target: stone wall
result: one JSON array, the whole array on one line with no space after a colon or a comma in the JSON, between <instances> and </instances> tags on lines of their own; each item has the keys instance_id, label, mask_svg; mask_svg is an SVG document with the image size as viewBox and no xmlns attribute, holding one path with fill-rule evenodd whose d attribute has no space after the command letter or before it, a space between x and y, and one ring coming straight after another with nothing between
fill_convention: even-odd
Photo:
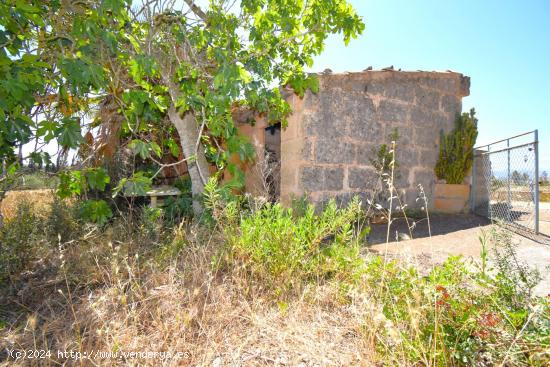
<instances>
[{"instance_id":1,"label":"stone wall","mask_svg":"<svg viewBox=\"0 0 550 367\"><path fill-rule=\"evenodd\" d=\"M396 185L409 205L414 205L417 194L417 184L422 184L428 197L433 197L433 188L435 181L434 168L438 155L440 131L449 132L453 128L456 114L461 112L462 97L469 95L469 78L454 72L365 71L358 73L332 74L319 74L320 90L316 95L308 91L303 98L293 95L288 100L293 110L288 126L281 134L281 201L287 204L294 198L306 194L313 202L322 203L334 197L340 203L346 203L354 195L364 196L375 185L376 175L370 162L374 150L388 140L388 135L397 127L400 137L397 143L397 160L399 167L399 177L396 181Z\"/></svg>"},{"instance_id":2,"label":"stone wall","mask_svg":"<svg viewBox=\"0 0 550 367\"><path fill-rule=\"evenodd\" d=\"M490 194L489 189L491 185L490 181L492 176L492 170L490 157L485 150L478 149L474 151L474 161L472 169L476 180L472 180L471 191L471 199L472 211L477 214L489 217L490 215L489 211L490 205Z\"/></svg>"}]
</instances>

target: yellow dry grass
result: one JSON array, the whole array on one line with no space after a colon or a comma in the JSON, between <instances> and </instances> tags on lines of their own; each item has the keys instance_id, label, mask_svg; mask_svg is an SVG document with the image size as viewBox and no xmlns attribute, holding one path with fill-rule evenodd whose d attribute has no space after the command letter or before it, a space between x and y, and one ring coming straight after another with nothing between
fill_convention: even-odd
<instances>
[{"instance_id":1,"label":"yellow dry grass","mask_svg":"<svg viewBox=\"0 0 550 367\"><path fill-rule=\"evenodd\" d=\"M188 244L171 266L162 270L147 271L146 267L138 272L136 257L124 255L123 245L110 250L111 265L98 265L96 271L105 277L103 287L82 294L70 288L63 278L55 282L42 281L43 287L30 287L23 293L29 308L40 310L28 316L27 327L0 329L0 339L16 350L34 349L37 344L43 349L80 351L85 352L99 351L106 354L110 351L131 352L161 351L174 353L181 352L181 357L164 359L136 357L125 361L119 356L95 357L82 365L206 366L371 366L374 358L374 347L363 334L367 311L366 299L353 297L353 305L338 302L338 289L329 285L306 288L301 297L277 304L261 296L261 290L250 288L253 281L238 273L219 274L216 270L210 272L212 257L219 249L219 244L201 243L197 245ZM68 264L83 258L79 255L88 252L80 241L79 246L69 247L63 253ZM90 245L101 253L109 248L101 236L90 240ZM0 361L0 366L27 366L28 359ZM45 365L56 365L64 362L55 352ZM184 237L192 242L199 241L192 237ZM45 289L52 297L43 297ZM69 364L78 364L77 360L68 360ZM245 296L247 290L256 296ZM78 330L86 330L84 338Z\"/></svg>"},{"instance_id":2,"label":"yellow dry grass","mask_svg":"<svg viewBox=\"0 0 550 367\"><path fill-rule=\"evenodd\" d=\"M50 210L50 206L54 199L54 191L47 189L42 189L40 190L32 190L10 191L6 193L6 197L0 202L0 209L3 216L7 219L13 218L16 214L18 205L23 201L27 201L32 204L34 212L39 215L43 215Z\"/></svg>"}]
</instances>

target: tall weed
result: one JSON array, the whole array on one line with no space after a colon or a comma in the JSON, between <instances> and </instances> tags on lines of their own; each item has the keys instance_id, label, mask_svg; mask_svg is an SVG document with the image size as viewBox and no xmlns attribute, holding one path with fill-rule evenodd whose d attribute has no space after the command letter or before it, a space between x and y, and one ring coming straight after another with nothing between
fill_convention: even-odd
<instances>
[{"instance_id":1,"label":"tall weed","mask_svg":"<svg viewBox=\"0 0 550 367\"><path fill-rule=\"evenodd\" d=\"M355 225L361 218L360 202L356 199L346 208L338 209L335 202L331 201L320 214L316 214L313 205L309 205L302 213L297 213L278 204L267 203L264 208L238 220L230 221L230 225L224 227L227 238L228 256L231 262L246 270L255 281L265 283L264 287L281 292L299 288L304 283L315 281L320 282L327 280L351 281L357 277L361 262L359 254L359 232Z\"/></svg>"}]
</instances>

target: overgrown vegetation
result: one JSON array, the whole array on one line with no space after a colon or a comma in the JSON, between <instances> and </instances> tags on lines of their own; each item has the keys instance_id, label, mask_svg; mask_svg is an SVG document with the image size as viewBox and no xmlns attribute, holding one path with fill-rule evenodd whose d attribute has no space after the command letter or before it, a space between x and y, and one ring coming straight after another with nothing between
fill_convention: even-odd
<instances>
[{"instance_id":1,"label":"overgrown vegetation","mask_svg":"<svg viewBox=\"0 0 550 367\"><path fill-rule=\"evenodd\" d=\"M251 120L261 118L270 124L286 123L290 108L284 97L286 87L302 97L306 90L318 91L318 81L315 75L306 72L330 35L340 35L345 45L361 34L365 27L362 19L346 0L297 1L219 0L197 2L193 0L175 1L152 0L143 2L124 0L96 1L30 1L8 0L0 2L0 81L0 132L0 162L4 167L21 165L26 161L36 166L51 167L51 157L45 150L46 146L58 146L57 161L63 161L71 150L79 152L71 174L77 169L97 168L100 163L112 159L117 152L126 150L142 161L127 176L123 191L129 186L135 189L148 185L167 168L185 166L191 180L194 212L202 211L199 200L212 167L232 174L232 185L243 185L241 167L230 158L237 156L244 162L253 160L255 151L246 138L238 134L234 113L240 109L250 112ZM86 205L87 210L99 209L91 217L105 219L105 205L97 203L102 198L92 198L97 202ZM23 157L23 145L33 150Z\"/></svg>"},{"instance_id":2,"label":"overgrown vegetation","mask_svg":"<svg viewBox=\"0 0 550 367\"><path fill-rule=\"evenodd\" d=\"M308 205L303 212L295 214L292 209L285 209L279 204L268 204L259 211L241 219L237 225L225 227L224 233L231 250L226 261L241 264L242 269L250 274L255 281L264 283L263 287L271 289L278 293L298 289L307 281L321 282L334 280L349 281L357 277L357 267L359 260L359 240L366 233L357 233L356 223L361 220L361 210L359 201L355 200L346 209L338 209L332 200L321 214L316 215L313 205ZM239 211L225 209L224 221L233 222Z\"/></svg>"},{"instance_id":3,"label":"overgrown vegetation","mask_svg":"<svg viewBox=\"0 0 550 367\"><path fill-rule=\"evenodd\" d=\"M456 117L455 124L455 128L447 135L441 134L440 148L439 157L435 168L435 172L438 179L444 180L449 184L462 184L466 176L472 167L473 161L473 149L478 135L477 124L478 120L475 117L475 110L472 108L469 113L464 113Z\"/></svg>"},{"instance_id":4,"label":"overgrown vegetation","mask_svg":"<svg viewBox=\"0 0 550 367\"><path fill-rule=\"evenodd\" d=\"M0 201L16 186L56 188L56 196L37 203L31 192L17 193L6 219L0 224L0 364L157 365L362 365L367 364L429 366L549 365L550 306L548 299L532 295L539 275L518 262L511 239L497 232L484 239L481 264L454 257L422 274L414 264L371 254L364 246L373 207L387 219L387 242L395 210L407 213L394 185L398 165L395 160L397 131L375 153L372 163L380 178L366 211L357 198L341 209L333 201L323 208L315 208L302 199L291 209L261 198L234 195L244 178L233 158L252 160L255 149L238 133L232 113L247 108L252 117L284 125L291 110L283 95L289 87L298 95L318 90L318 80L305 72L330 35L341 34L345 43L361 34L365 25L346 0L287 1L213 0L203 9L192 0L135 2L123 0L66 2L6 0L0 3L0 129L4 134L0 140ZM443 138L437 171L450 183L462 181L471 164L471 146L477 134L473 111L458 118L455 133ZM176 184L184 195L152 209L141 200L164 169L186 164L190 180ZM77 151L74 167L51 177L22 176L22 164L49 171L60 168L71 150ZM230 172L232 179L221 188L217 179L208 180L210 166ZM57 163L41 148L58 142ZM428 201L420 185L420 197L429 224ZM128 356L129 352L162 353L156 357ZM20 351L42 351L31 360ZM36 147L27 157L22 156L24 145ZM177 361L165 354L183 352ZM496 249L490 260L489 247Z\"/></svg>"},{"instance_id":5,"label":"overgrown vegetation","mask_svg":"<svg viewBox=\"0 0 550 367\"><path fill-rule=\"evenodd\" d=\"M216 360L245 365L278 358L293 366L305 358L309 363L321 363L335 352L334 363L439 366L546 365L549 361L550 302L531 295L539 275L518 262L511 238L498 231L485 234L480 263L454 257L421 275L413 264L364 253L360 250L367 232L358 200L339 210L332 202L318 215L311 206L289 209L263 202L230 199L232 195L209 183L205 203L208 209L202 222L170 224L159 209L145 209L131 220L119 216L104 226L84 225L69 204L56 201L48 215L33 214L31 205L22 203L16 217L7 220L0 234L2 269L1 337L8 349L42 348L84 351L99 350L179 350L189 352L185 364L211 364ZM283 334L289 338L276 348L272 342ZM138 360L148 365L158 364L158 360ZM51 359L61 363L69 360L54 355ZM15 362L3 351L6 364ZM326 323L331 328L317 329L318 324ZM101 365L114 360L95 360ZM315 330L317 336L303 334ZM320 337L326 345L317 344Z\"/></svg>"}]
</instances>

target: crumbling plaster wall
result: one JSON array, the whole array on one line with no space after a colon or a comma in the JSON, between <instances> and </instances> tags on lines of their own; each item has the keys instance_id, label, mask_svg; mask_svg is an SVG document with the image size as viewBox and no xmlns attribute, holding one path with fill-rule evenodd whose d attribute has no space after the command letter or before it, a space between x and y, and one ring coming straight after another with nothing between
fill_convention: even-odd
<instances>
[{"instance_id":1,"label":"crumbling plaster wall","mask_svg":"<svg viewBox=\"0 0 550 367\"><path fill-rule=\"evenodd\" d=\"M303 98L293 95L288 100L293 110L288 126L281 134L281 202L290 204L292 197L300 197L305 193L312 202L323 203L333 197L343 205L355 195L365 196L375 185L376 175L370 161L374 150L388 140L388 135L397 127L399 135L396 157L399 167L399 176L395 184L409 205L413 206L418 193L417 184L422 184L428 197L432 197L435 180L434 169L438 155L440 131L449 132L453 128L456 115L461 112L462 97L469 95L469 78L454 72L365 71L357 73L333 74L319 74L320 89L317 94L308 91Z\"/></svg>"}]
</instances>

